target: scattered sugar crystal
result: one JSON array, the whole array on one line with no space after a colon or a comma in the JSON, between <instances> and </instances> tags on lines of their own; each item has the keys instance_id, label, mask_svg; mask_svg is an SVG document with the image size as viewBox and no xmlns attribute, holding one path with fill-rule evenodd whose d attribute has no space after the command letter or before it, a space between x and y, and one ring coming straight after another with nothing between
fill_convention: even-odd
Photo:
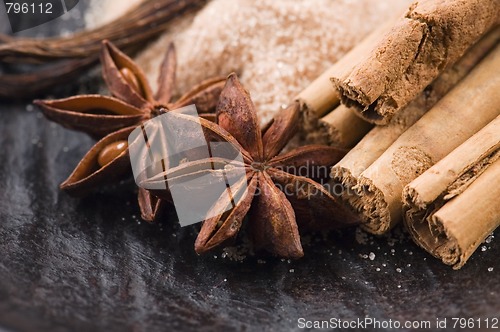
<instances>
[{"instance_id":1,"label":"scattered sugar crystal","mask_svg":"<svg viewBox=\"0 0 500 332\"><path fill-rule=\"evenodd\" d=\"M294 269L290 269L289 271L290 273L294 273Z\"/></svg>"},{"instance_id":2,"label":"scattered sugar crystal","mask_svg":"<svg viewBox=\"0 0 500 332\"><path fill-rule=\"evenodd\" d=\"M489 267L488 270L488 272L491 272L495 269L493 267Z\"/></svg>"},{"instance_id":3,"label":"scattered sugar crystal","mask_svg":"<svg viewBox=\"0 0 500 332\"><path fill-rule=\"evenodd\" d=\"M481 251L483 251L483 252L487 250L487 247L485 246L481 246Z\"/></svg>"},{"instance_id":4,"label":"scattered sugar crystal","mask_svg":"<svg viewBox=\"0 0 500 332\"><path fill-rule=\"evenodd\" d=\"M380 268L376 268L377 273L378 271L382 271L381 270Z\"/></svg>"},{"instance_id":5,"label":"scattered sugar crystal","mask_svg":"<svg viewBox=\"0 0 500 332\"><path fill-rule=\"evenodd\" d=\"M490 243L491 243L494 238L494 236L495 235L491 234L485 239L485 243L489 244Z\"/></svg>"},{"instance_id":6,"label":"scattered sugar crystal","mask_svg":"<svg viewBox=\"0 0 500 332\"><path fill-rule=\"evenodd\" d=\"M400 268L396 268L396 272L401 273L402 271L402 269Z\"/></svg>"},{"instance_id":7,"label":"scattered sugar crystal","mask_svg":"<svg viewBox=\"0 0 500 332\"><path fill-rule=\"evenodd\" d=\"M373 261L375 258L375 254L372 252L370 252L369 257L369 259Z\"/></svg>"}]
</instances>

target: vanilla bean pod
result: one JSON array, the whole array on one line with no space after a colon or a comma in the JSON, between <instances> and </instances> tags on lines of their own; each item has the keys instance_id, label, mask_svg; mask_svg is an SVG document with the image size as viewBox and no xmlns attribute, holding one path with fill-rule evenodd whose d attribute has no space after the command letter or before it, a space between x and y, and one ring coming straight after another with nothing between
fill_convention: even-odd
<instances>
[{"instance_id":1,"label":"vanilla bean pod","mask_svg":"<svg viewBox=\"0 0 500 332\"><path fill-rule=\"evenodd\" d=\"M79 32L67 37L39 39L26 38L18 39L4 35L0 36L0 64L20 71L13 74L4 74L0 76L0 99L23 98L29 98L44 92L57 85L68 81L76 77L98 61L102 39L108 39L129 53L135 50L145 42L161 33L173 19L189 10L197 8L204 4L206 0L145 0L117 19L103 26L92 30ZM37 64L28 70L19 68L27 64Z\"/></svg>"}]
</instances>

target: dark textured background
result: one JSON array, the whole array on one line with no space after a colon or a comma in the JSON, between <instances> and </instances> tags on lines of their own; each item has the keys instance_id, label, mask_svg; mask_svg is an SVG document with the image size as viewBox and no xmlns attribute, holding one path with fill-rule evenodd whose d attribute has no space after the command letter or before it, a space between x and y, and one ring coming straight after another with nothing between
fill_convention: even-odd
<instances>
[{"instance_id":1,"label":"dark textured background","mask_svg":"<svg viewBox=\"0 0 500 332\"><path fill-rule=\"evenodd\" d=\"M479 250L461 271L454 271L422 251L406 238L400 239L391 247L387 238L370 238L366 245L357 244L353 231L311 237L302 260L290 262L264 257L265 264L252 258L240 263L221 258L220 252L199 258L193 251L194 228L181 229L168 220L153 226L140 221L132 183L128 182L97 193L84 199L74 199L59 191L58 184L64 180L93 142L84 135L68 131L46 120L26 102L8 103L2 100L0 112L0 330L19 331L148 331L180 329L193 330L203 327L232 330L297 330L297 319L326 320L332 317L347 319L367 316L395 320L430 320L434 323L436 317L500 317L499 239L494 239L483 251ZM82 23L59 19L23 34L52 34L61 29L76 29ZM364 257L371 252L375 254L374 260ZM94 80L74 84L91 85ZM69 95L72 91L64 90L60 95ZM3 20L0 25L4 30L8 28Z\"/></svg>"}]
</instances>

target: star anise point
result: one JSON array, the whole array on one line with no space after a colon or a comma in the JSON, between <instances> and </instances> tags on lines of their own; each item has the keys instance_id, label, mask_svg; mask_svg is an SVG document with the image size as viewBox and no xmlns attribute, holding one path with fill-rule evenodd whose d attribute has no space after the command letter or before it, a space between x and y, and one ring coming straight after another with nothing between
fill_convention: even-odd
<instances>
[{"instance_id":1,"label":"star anise point","mask_svg":"<svg viewBox=\"0 0 500 332\"><path fill-rule=\"evenodd\" d=\"M228 212L216 214L217 211L226 211L227 197L228 193L224 192L208 213L215 216L204 221L195 243L195 252L202 254L235 239L244 222L257 250L263 249L279 256L290 258L299 258L304 255L297 222L305 217L310 219L306 226L314 226L318 218L330 218L332 226L336 225L335 210L342 210L340 205L321 184L303 175L299 170L317 166L328 167L340 160L344 153L335 148L324 146L308 146L295 149L284 154L278 155L295 133L299 115L299 105L295 102L278 114L265 130L261 131L254 106L249 94L243 87L235 74L230 74L217 105L216 120L217 124L209 124L202 122L207 138L215 138L229 143L240 150L244 158L244 165L246 176L233 190L239 191L242 183L247 184L246 193ZM190 163L179 166L186 174L190 172ZM345 212L342 216L348 219L347 224L357 223ZM248 221L244 221L248 214Z\"/></svg>"},{"instance_id":2,"label":"star anise point","mask_svg":"<svg viewBox=\"0 0 500 332\"><path fill-rule=\"evenodd\" d=\"M86 132L92 137L100 139L89 151L78 164L73 172L61 185L61 189L77 197L86 194L98 185L114 181L129 171L130 167L128 151L116 151L115 155L109 154L104 158L99 154L110 144L127 143L128 135L137 126L153 118L171 110L192 104L196 105L203 116L210 118L209 112L214 110L220 93L223 87L223 80L219 78L209 79L199 84L172 103L176 64L175 49L173 42L169 44L158 77L158 91L154 95L145 75L132 59L123 53L109 41L103 40L101 51L102 74L112 96L94 95L83 95L56 100L36 100L35 104L39 106L48 119L59 123L67 128ZM161 209L162 203L148 193L139 193L139 203L144 220L154 220ZM101 166L98 160L107 160Z\"/></svg>"}]
</instances>

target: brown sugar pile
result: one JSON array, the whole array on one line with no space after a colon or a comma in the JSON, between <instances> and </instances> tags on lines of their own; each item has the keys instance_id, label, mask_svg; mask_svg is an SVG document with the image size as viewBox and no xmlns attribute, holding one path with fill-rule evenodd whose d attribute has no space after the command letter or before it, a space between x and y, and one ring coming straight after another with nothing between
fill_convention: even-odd
<instances>
[{"instance_id":1,"label":"brown sugar pile","mask_svg":"<svg viewBox=\"0 0 500 332\"><path fill-rule=\"evenodd\" d=\"M215 75L225 75L232 71L237 72L245 86L250 92L258 110L262 122L267 121L281 106L285 104L378 25L391 16L406 9L410 1L392 0L380 1L358 0L216 0L211 2L195 16L192 24L186 30L173 34L167 34L139 57L139 61L151 76L155 75L154 71L169 40L173 40L177 46L179 67L178 74L178 88L183 91L203 79Z\"/></svg>"},{"instance_id":2,"label":"brown sugar pile","mask_svg":"<svg viewBox=\"0 0 500 332\"><path fill-rule=\"evenodd\" d=\"M177 77L179 93L185 91L203 79L217 75L226 75L233 71L238 73L241 80L250 93L263 123L267 121L281 106L287 103L298 93L378 25L390 17L404 11L412 1L406 0L386 0L382 1L360 0L213 0L194 15L188 15L177 22L157 41L147 48L138 56L137 61L146 72L152 82L156 81L156 70L170 40L174 41L177 49L178 65Z\"/></svg>"}]
</instances>

